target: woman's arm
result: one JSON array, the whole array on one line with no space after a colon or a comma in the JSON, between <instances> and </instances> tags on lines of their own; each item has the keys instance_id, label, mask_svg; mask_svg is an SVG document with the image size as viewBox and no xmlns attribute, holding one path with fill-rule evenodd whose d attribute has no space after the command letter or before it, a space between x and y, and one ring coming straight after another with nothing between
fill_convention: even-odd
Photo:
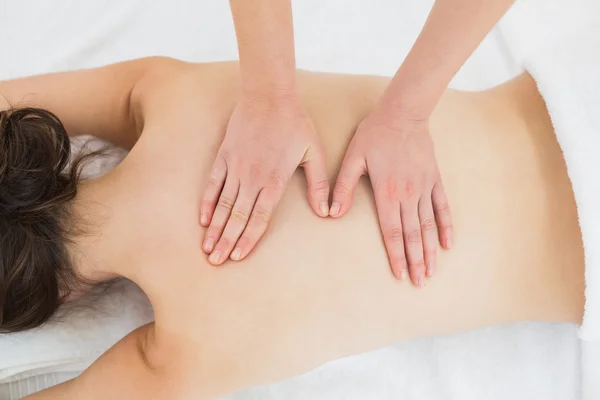
<instances>
[{"instance_id":1,"label":"woman's arm","mask_svg":"<svg viewBox=\"0 0 600 400\"><path fill-rule=\"evenodd\" d=\"M138 60L129 61L98 68L42 75L7 81L0 81L0 109L27 107L43 108L57 114L71 136L89 134L125 148L131 148L135 142L141 129L142 119L137 107L140 97L138 88L143 78L156 72L171 69L183 63L165 58L147 58Z\"/></svg>"},{"instance_id":2,"label":"woman's arm","mask_svg":"<svg viewBox=\"0 0 600 400\"><path fill-rule=\"evenodd\" d=\"M115 400L180 399L185 398L185 385L181 384L179 377L184 375L178 373L181 367L176 353L171 350L165 351L160 350L155 337L155 325L152 323L141 327L131 333L115 345L103 355L79 377L30 396L25 399L30 400L103 400L108 399ZM204 383L201 392L194 392L195 399L215 398L225 393L227 389L216 387L221 383L214 379ZM166 349L165 345L160 349Z\"/></svg>"},{"instance_id":3,"label":"woman's arm","mask_svg":"<svg viewBox=\"0 0 600 400\"><path fill-rule=\"evenodd\" d=\"M276 97L280 95L288 95L296 92L296 73L292 16L291 4L290 0L262 0L249 2L244 0L229 0L237 36L240 61L240 71L242 79L242 91L265 97Z\"/></svg>"},{"instance_id":4,"label":"woman's arm","mask_svg":"<svg viewBox=\"0 0 600 400\"><path fill-rule=\"evenodd\" d=\"M196 366L191 366L185 361L190 355L180 353L183 344L175 339L173 335L166 331L156 327L153 322L139 328L132 332L112 347L79 376L71 380L29 396L25 400L106 400L140 400L155 399L184 400L193 398L198 400L219 398L234 390L236 380L229 371L216 369L213 365L207 365L206 369L201 370ZM190 375L195 377L193 387L187 379Z\"/></svg>"},{"instance_id":5,"label":"woman's arm","mask_svg":"<svg viewBox=\"0 0 600 400\"><path fill-rule=\"evenodd\" d=\"M151 395L164 390L163 381L158 371L153 371L151 365L146 362L145 349L146 339L153 329L153 324L149 324L134 331L115 345L101 357L79 377L33 395L27 398L32 400L59 399L85 399L89 400L100 399L149 399Z\"/></svg>"},{"instance_id":6,"label":"woman's arm","mask_svg":"<svg viewBox=\"0 0 600 400\"><path fill-rule=\"evenodd\" d=\"M240 61L241 89L237 104L228 121L226 133L215 160L202 201L200 223L208 228L203 245L205 252L210 254L209 261L215 265L220 265L230 258L236 261L243 259L250 253L263 235L293 173L301 165L304 169L309 190L308 199L314 212L323 218L328 215L329 183L326 176L325 159L320 138L297 93L291 1L287 0L230 0L238 44Z\"/></svg>"},{"instance_id":7,"label":"woman's arm","mask_svg":"<svg viewBox=\"0 0 600 400\"><path fill-rule=\"evenodd\" d=\"M432 276L436 269L438 240L446 250L451 248L454 240L451 215L429 130L429 118L449 82L488 32L508 9L514 0L436 0L423 29L413 47L374 109L360 124L348 149L335 186L331 211L333 217L343 216L352 204L353 193L361 175L369 175L374 189L379 220L392 270L401 279L410 276L414 284L422 287L426 276Z\"/></svg>"},{"instance_id":8,"label":"woman's arm","mask_svg":"<svg viewBox=\"0 0 600 400\"><path fill-rule=\"evenodd\" d=\"M407 116L428 119L439 99L456 73L492 28L511 6L514 0L495 0L491 1L475 0L436 0L422 31L407 57L398 70L381 99L382 105L391 108L390 116L399 118Z\"/></svg>"}]
</instances>

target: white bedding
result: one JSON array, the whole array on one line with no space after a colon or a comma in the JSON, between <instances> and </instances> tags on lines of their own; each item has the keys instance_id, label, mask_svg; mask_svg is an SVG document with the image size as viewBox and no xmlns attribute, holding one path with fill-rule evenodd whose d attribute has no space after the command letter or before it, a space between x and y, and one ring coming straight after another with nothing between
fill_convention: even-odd
<instances>
[{"instance_id":1,"label":"white bedding","mask_svg":"<svg viewBox=\"0 0 600 400\"><path fill-rule=\"evenodd\" d=\"M415 340L374 352L333 362L308 374L279 384L231 395L230 399L461 399L541 399L580 400L580 346L574 325L528 323L487 329L458 335ZM167 55L193 61L210 61L236 58L235 39L226 1L208 1L77 0L24 0L18 1L0 0L0 79L55 70L92 66L120 60L152 55ZM407 53L433 1L385 0L374 2L355 0L299 0L294 2L298 66L306 69L391 75ZM0 400L12 399L70 377L93 359L112 340L107 334L127 331L148 316L135 290L128 289L118 293L130 307L99 310L32 333L27 340L13 336L0 336L0 377L12 383L0 384ZM507 79L518 72L500 32L495 30L453 81L453 86L470 89L484 88ZM55 361L39 369L33 368L42 358ZM81 349L89 351L84 357ZM29 357L28 362L17 362Z\"/></svg>"},{"instance_id":2,"label":"white bedding","mask_svg":"<svg viewBox=\"0 0 600 400\"><path fill-rule=\"evenodd\" d=\"M512 29L505 29L506 38L516 56L522 59L522 64L535 80L538 88L545 101L557 138L562 150L577 206L585 257L585 293L586 299L583 320L579 334L582 341L582 399L600 399L600 249L597 244L600 237L600 213L598 207L600 200L600 181L598 175L600 164L598 153L600 146L600 119L598 115L600 100L600 4L595 0L572 0L566 8L562 0L545 0L542 8L534 1L519 3L507 21ZM524 35L519 26L527 26L534 34Z\"/></svg>"}]
</instances>

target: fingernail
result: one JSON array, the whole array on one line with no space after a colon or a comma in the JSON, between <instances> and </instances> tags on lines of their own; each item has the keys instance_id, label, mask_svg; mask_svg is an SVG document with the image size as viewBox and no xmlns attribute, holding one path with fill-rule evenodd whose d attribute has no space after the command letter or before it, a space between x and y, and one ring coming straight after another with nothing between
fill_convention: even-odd
<instances>
[{"instance_id":1,"label":"fingernail","mask_svg":"<svg viewBox=\"0 0 600 400\"><path fill-rule=\"evenodd\" d=\"M434 272L434 268L433 264L431 264L427 266L426 271L426 275L428 276L432 276Z\"/></svg>"},{"instance_id":2,"label":"fingernail","mask_svg":"<svg viewBox=\"0 0 600 400\"><path fill-rule=\"evenodd\" d=\"M209 261L213 264L218 264L220 260L221 256L221 253L218 251L214 251L209 257Z\"/></svg>"},{"instance_id":3,"label":"fingernail","mask_svg":"<svg viewBox=\"0 0 600 400\"><path fill-rule=\"evenodd\" d=\"M419 288L423 288L424 286L424 278L423 276L419 276L418 279L417 283Z\"/></svg>"},{"instance_id":4,"label":"fingernail","mask_svg":"<svg viewBox=\"0 0 600 400\"><path fill-rule=\"evenodd\" d=\"M340 203L336 202L334 202L331 207L329 215L334 217L337 216L340 210Z\"/></svg>"},{"instance_id":5,"label":"fingernail","mask_svg":"<svg viewBox=\"0 0 600 400\"><path fill-rule=\"evenodd\" d=\"M204 249L205 251L211 253L214 247L214 239L210 238L208 238L205 240Z\"/></svg>"},{"instance_id":6,"label":"fingernail","mask_svg":"<svg viewBox=\"0 0 600 400\"><path fill-rule=\"evenodd\" d=\"M328 216L329 213L328 204L326 201L322 201L320 204L320 209L322 216Z\"/></svg>"},{"instance_id":7,"label":"fingernail","mask_svg":"<svg viewBox=\"0 0 600 400\"><path fill-rule=\"evenodd\" d=\"M232 253L231 255L231 259L235 261L236 261L240 260L241 256L241 248L237 247L236 247Z\"/></svg>"},{"instance_id":8,"label":"fingernail","mask_svg":"<svg viewBox=\"0 0 600 400\"><path fill-rule=\"evenodd\" d=\"M208 214L206 213L202 213L201 216L201 225L207 225L208 223Z\"/></svg>"},{"instance_id":9,"label":"fingernail","mask_svg":"<svg viewBox=\"0 0 600 400\"><path fill-rule=\"evenodd\" d=\"M446 241L446 248L448 249L452 248L453 242L452 244L452 240L451 238L447 238Z\"/></svg>"},{"instance_id":10,"label":"fingernail","mask_svg":"<svg viewBox=\"0 0 600 400\"><path fill-rule=\"evenodd\" d=\"M408 275L408 273L406 269L402 269L400 273L400 279L403 281L407 279Z\"/></svg>"}]
</instances>

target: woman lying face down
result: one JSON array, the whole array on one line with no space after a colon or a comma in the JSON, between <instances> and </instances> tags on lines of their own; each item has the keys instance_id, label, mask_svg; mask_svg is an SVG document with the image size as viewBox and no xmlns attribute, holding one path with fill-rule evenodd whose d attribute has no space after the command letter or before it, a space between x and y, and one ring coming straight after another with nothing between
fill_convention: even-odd
<instances>
[{"instance_id":1,"label":"woman lying face down","mask_svg":"<svg viewBox=\"0 0 600 400\"><path fill-rule=\"evenodd\" d=\"M489 91L474 93L446 92L433 115L430 128L453 213L457 239L452 252L438 252L438 271L422 291L392 277L367 180L360 182L351 212L340 220L317 218L306 203L304 180L295 174L258 249L242 262L229 261L221 268L210 266L200 244L205 232L199 224L199 205L208 172L239 91L236 64L191 64L165 59L144 59L95 69L0 82L0 91L7 100L2 123L2 280L0 288L1 328L4 332L27 329L45 322L69 293L118 276L135 281L151 299L157 321L131 333L99 359L81 377L37 395L32 398L212 398L243 388L291 377L333 359L374 349L411 337L462 331L496 324L530 320L580 322L583 308L583 252L574 201L566 169L543 102L528 74ZM346 147L358 123L367 114L387 83L387 78L298 72L301 96L326 148L330 179L334 179ZM81 182L66 162L69 142L65 135L92 134L131 151L122 163L102 177Z\"/></svg>"}]
</instances>

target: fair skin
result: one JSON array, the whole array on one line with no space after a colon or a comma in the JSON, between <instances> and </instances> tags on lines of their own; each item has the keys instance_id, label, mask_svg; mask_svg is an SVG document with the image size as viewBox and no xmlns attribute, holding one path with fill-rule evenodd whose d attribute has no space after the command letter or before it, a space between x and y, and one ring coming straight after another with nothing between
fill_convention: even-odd
<instances>
[{"instance_id":1,"label":"fair skin","mask_svg":"<svg viewBox=\"0 0 600 400\"><path fill-rule=\"evenodd\" d=\"M208 227L203 246L212 264L221 266L229 257L236 261L245 258L264 234L275 208L281 199L289 180L299 165L303 167L307 178L309 203L318 216L325 217L329 214L329 188L323 148L314 126L298 95L295 74L294 43L290 1L272 0L230 0L238 41L242 82L240 96L228 123L226 133L209 176L208 185L201 206L201 224Z\"/></svg>"},{"instance_id":2,"label":"fair skin","mask_svg":"<svg viewBox=\"0 0 600 400\"><path fill-rule=\"evenodd\" d=\"M401 279L409 274L413 283L422 287L426 276L432 276L436 268L438 238L443 248L450 249L453 243L453 227L449 204L441 177L429 128L430 117L437 103L452 78L489 31L508 9L514 0L436 0L425 24L416 42L372 111L359 125L343 161L333 192L332 217L340 217L350 208L354 191L361 175L369 175L374 190L379 219L392 270Z\"/></svg>"},{"instance_id":3,"label":"fair skin","mask_svg":"<svg viewBox=\"0 0 600 400\"><path fill-rule=\"evenodd\" d=\"M446 250L452 247L454 234L449 204L439 170L429 129L430 116L449 82L484 37L510 6L514 0L497 0L483 4L482 0L437 0L420 35L408 56L369 115L361 121L347 150L333 190L333 203L329 209L329 187L322 147L311 121L298 98L295 74L291 5L289 0L230 0L239 45L242 91L227 128L225 138L211 172L201 209L201 224L209 227L203 246L212 264L220 265L228 258L239 261L249 254L262 236L293 172L299 164L304 167L308 184L308 201L318 216L342 217L350 209L357 183L362 175L368 175L373 188L380 225L393 274L400 279L410 278L420 288L436 269L438 240Z\"/></svg>"},{"instance_id":4,"label":"fair skin","mask_svg":"<svg viewBox=\"0 0 600 400\"><path fill-rule=\"evenodd\" d=\"M157 321L134 331L111 349L78 378L35 395L30 399L213 399L240 389L284 379L307 371L329 360L374 349L408 338L463 331L496 324L530 320L580 322L583 311L583 253L574 200L564 163L543 103L531 78L525 75L508 84L483 93L446 92L432 116L431 130L450 199L454 205L455 226L462 239L451 252L439 254L439 278L431 282L426 292L400 285L389 272L385 247L378 228L373 192L364 180L357 186L354 205L343 220L318 219L303 199L306 189L301 174L294 174L262 245L241 265L213 269L196 243L206 232L197 225L203 182L223 138L223 130L241 90L237 64L190 64L167 60L153 59L128 62L98 69L0 82L0 92L10 103L48 108L62 119L71 134L90 133L132 150L123 162L103 177L82 183L72 211L87 224L86 234L76 238L70 250L84 276L119 275L135 281L150 298ZM328 179L334 180L356 124L372 111L389 81L384 78L299 72L298 79L302 102L320 132L328 164ZM466 151L473 155L467 161L460 155Z\"/></svg>"}]
</instances>

